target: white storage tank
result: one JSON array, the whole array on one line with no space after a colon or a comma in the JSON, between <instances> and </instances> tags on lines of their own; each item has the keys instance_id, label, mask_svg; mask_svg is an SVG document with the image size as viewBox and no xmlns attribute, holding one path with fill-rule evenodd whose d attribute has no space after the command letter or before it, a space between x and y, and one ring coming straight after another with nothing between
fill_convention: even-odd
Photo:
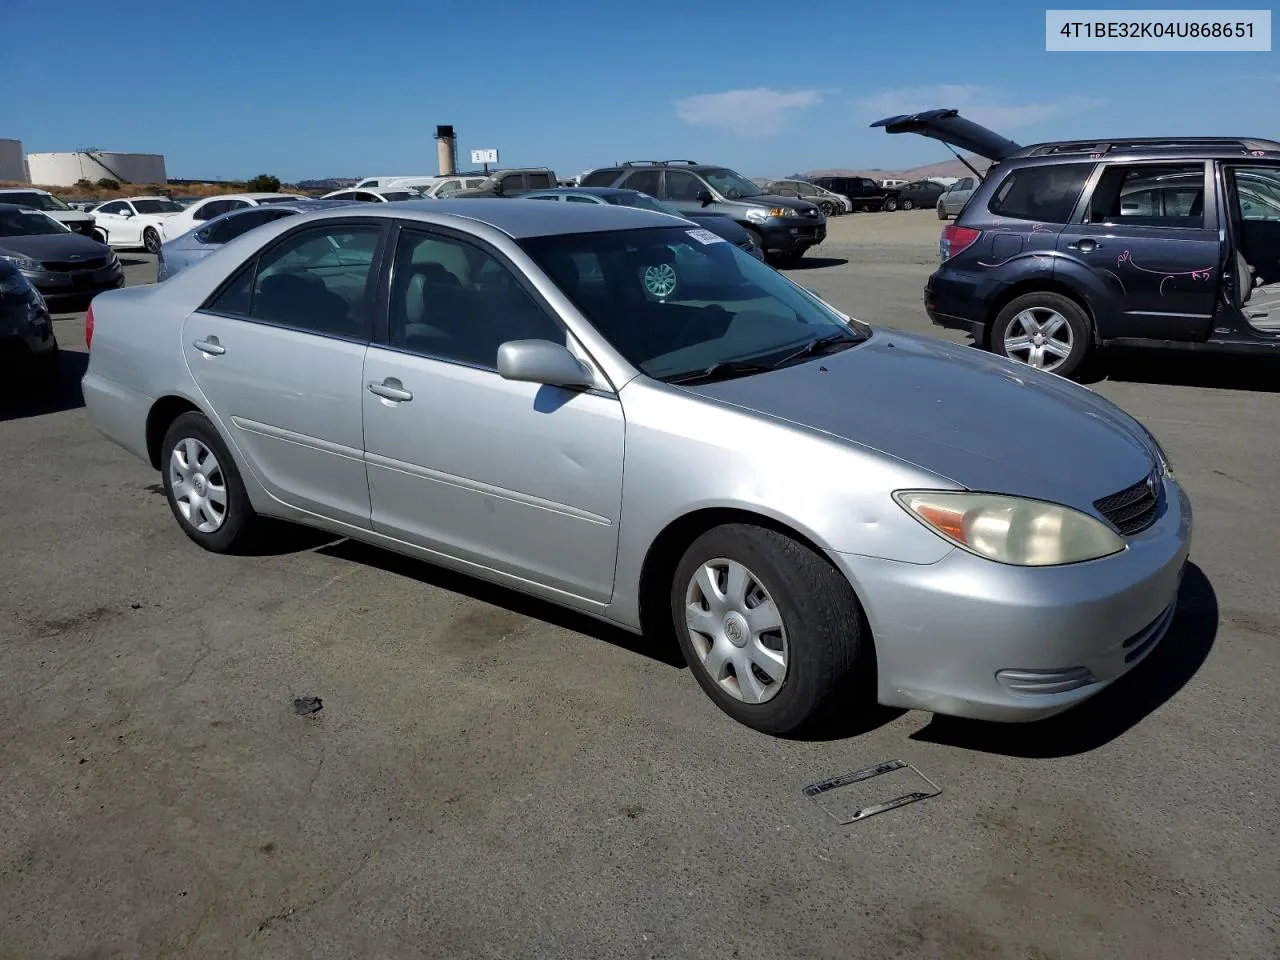
<instances>
[{"instance_id":1,"label":"white storage tank","mask_svg":"<svg viewBox=\"0 0 1280 960\"><path fill-rule=\"evenodd\" d=\"M99 151L78 151L62 153L33 153L27 155L27 171L32 184L62 187L68 187L83 179L93 182L109 178L123 184L167 184L164 156L156 154L122 153Z\"/></svg>"},{"instance_id":2,"label":"white storage tank","mask_svg":"<svg viewBox=\"0 0 1280 960\"><path fill-rule=\"evenodd\" d=\"M16 182L25 183L30 182L27 172L25 158L21 141L14 139L0 139L0 182Z\"/></svg>"}]
</instances>

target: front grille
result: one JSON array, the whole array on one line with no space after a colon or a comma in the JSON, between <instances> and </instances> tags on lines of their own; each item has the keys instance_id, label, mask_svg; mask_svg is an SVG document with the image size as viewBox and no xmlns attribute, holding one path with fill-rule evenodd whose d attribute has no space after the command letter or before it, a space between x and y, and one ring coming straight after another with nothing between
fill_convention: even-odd
<instances>
[{"instance_id":1,"label":"front grille","mask_svg":"<svg viewBox=\"0 0 1280 960\"><path fill-rule=\"evenodd\" d=\"M54 272L64 272L101 269L106 266L107 262L106 256L71 261L47 261L43 262L44 269Z\"/></svg>"},{"instance_id":2,"label":"front grille","mask_svg":"<svg viewBox=\"0 0 1280 960\"><path fill-rule=\"evenodd\" d=\"M1095 501L1094 506L1123 536L1130 536L1145 530L1153 524L1158 513L1160 484L1155 473L1123 490Z\"/></svg>"}]
</instances>

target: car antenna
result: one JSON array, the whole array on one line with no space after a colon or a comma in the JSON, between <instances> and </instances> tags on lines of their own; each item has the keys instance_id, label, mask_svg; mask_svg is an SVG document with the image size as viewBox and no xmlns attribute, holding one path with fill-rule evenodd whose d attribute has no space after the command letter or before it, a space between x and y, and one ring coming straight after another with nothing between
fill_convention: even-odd
<instances>
[{"instance_id":1,"label":"car antenna","mask_svg":"<svg viewBox=\"0 0 1280 960\"><path fill-rule=\"evenodd\" d=\"M985 182L985 178L980 174L976 168L972 165L957 151L948 143L943 143L956 157L959 161L975 175L980 183Z\"/></svg>"}]
</instances>

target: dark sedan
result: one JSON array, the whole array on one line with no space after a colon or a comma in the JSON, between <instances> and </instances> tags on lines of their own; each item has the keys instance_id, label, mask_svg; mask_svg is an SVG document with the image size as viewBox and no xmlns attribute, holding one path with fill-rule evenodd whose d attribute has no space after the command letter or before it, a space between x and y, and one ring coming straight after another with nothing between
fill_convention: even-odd
<instances>
[{"instance_id":1,"label":"dark sedan","mask_svg":"<svg viewBox=\"0 0 1280 960\"><path fill-rule=\"evenodd\" d=\"M49 301L74 297L86 298L104 290L118 288L124 284L123 267L108 246L88 237L74 233L62 224L40 211L11 204L0 204L0 258L14 267Z\"/></svg>"},{"instance_id":2,"label":"dark sedan","mask_svg":"<svg viewBox=\"0 0 1280 960\"><path fill-rule=\"evenodd\" d=\"M58 347L45 301L18 268L6 258L0 256L0 393L16 385L46 387L56 381L58 366Z\"/></svg>"},{"instance_id":3,"label":"dark sedan","mask_svg":"<svg viewBox=\"0 0 1280 960\"><path fill-rule=\"evenodd\" d=\"M898 199L898 208L902 210L921 209L934 209L940 196L947 188L937 181L925 179L911 182L893 189Z\"/></svg>"},{"instance_id":4,"label":"dark sedan","mask_svg":"<svg viewBox=\"0 0 1280 960\"><path fill-rule=\"evenodd\" d=\"M624 188L598 187L570 187L534 191L524 194L520 199L557 200L567 202L582 202L628 206L664 213L693 221L760 260L764 260L764 252L756 243L751 234L734 220L730 215L721 213L693 213L681 211L642 192Z\"/></svg>"}]
</instances>

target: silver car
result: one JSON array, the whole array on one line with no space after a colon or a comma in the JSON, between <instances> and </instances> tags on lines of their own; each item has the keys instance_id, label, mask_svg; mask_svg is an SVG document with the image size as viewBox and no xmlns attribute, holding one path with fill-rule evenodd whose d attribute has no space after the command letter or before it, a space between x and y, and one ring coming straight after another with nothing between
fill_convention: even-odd
<instances>
[{"instance_id":1,"label":"silver car","mask_svg":"<svg viewBox=\"0 0 1280 960\"><path fill-rule=\"evenodd\" d=\"M979 183L978 179L973 176L966 176L953 183L939 196L936 207L938 219L943 220L952 219L958 216L974 192Z\"/></svg>"},{"instance_id":2,"label":"silver car","mask_svg":"<svg viewBox=\"0 0 1280 960\"><path fill-rule=\"evenodd\" d=\"M1190 541L1191 509L1156 440L1134 420L1086 388L992 355L855 321L709 231L643 209L511 199L373 204L290 217L241 236L163 284L104 293L91 304L84 394L90 418L103 433L159 471L175 519L193 542L219 553L245 547L262 517L284 518L408 554L550 600L659 640L674 631L700 685L726 713L759 730L783 735L865 701L996 720L1027 720L1059 712L1097 693L1144 658L1168 630ZM991 428L1019 420L1052 443L1028 443L1024 431Z\"/></svg>"}]
</instances>

